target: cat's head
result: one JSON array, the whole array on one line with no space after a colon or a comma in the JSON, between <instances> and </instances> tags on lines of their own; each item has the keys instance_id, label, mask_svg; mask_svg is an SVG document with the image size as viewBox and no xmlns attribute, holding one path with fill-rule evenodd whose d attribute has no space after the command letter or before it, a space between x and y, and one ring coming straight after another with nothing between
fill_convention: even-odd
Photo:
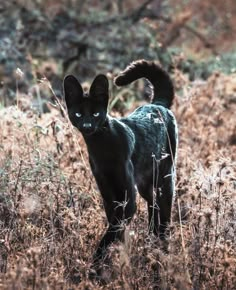
<instances>
[{"instance_id":1,"label":"cat's head","mask_svg":"<svg viewBox=\"0 0 236 290\"><path fill-rule=\"evenodd\" d=\"M69 75L65 77L64 82L64 92L66 104L70 121L82 134L86 135L90 135L94 133L103 126L106 119L109 94L109 83L107 77L101 74L96 76L92 84L88 93L84 92L81 85L77 79L73 75Z\"/></svg>"}]
</instances>

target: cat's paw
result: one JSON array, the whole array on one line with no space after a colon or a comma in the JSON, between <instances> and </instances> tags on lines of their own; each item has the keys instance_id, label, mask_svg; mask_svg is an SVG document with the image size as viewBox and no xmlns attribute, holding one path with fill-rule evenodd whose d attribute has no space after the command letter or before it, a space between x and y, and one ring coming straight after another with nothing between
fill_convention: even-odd
<instances>
[{"instance_id":1,"label":"cat's paw","mask_svg":"<svg viewBox=\"0 0 236 290\"><path fill-rule=\"evenodd\" d=\"M79 272L75 270L74 270L70 273L69 278L70 280L73 284L78 285L81 281L81 276Z\"/></svg>"},{"instance_id":2,"label":"cat's paw","mask_svg":"<svg viewBox=\"0 0 236 290\"><path fill-rule=\"evenodd\" d=\"M104 264L102 264L98 266L92 265L92 267L90 268L88 276L90 280L96 282L101 285L105 285L109 283L111 280L111 272L108 266Z\"/></svg>"}]
</instances>

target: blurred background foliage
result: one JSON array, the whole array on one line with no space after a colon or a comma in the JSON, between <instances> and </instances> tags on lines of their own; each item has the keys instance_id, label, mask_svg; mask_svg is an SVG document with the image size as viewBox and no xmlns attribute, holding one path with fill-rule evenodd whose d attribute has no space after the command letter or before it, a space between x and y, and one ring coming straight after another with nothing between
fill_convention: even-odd
<instances>
[{"instance_id":1,"label":"blurred background foliage","mask_svg":"<svg viewBox=\"0 0 236 290\"><path fill-rule=\"evenodd\" d=\"M38 95L36 84L46 79L50 82L54 93L57 97L62 97L62 80L65 74L76 73L81 81L90 81L95 74L99 72L111 73L111 77L130 62L140 58L152 59L157 60L170 72L177 68L183 72L191 80L198 78L206 79L213 71L218 70L228 73L235 72L236 62L236 43L235 39L236 21L236 0L215 1L193 0L149 0L143 1L128 0L104 1L88 0L13 0L0 2L0 103L4 106L15 102L16 92L34 96ZM40 97L50 98L52 93L44 88L40 93Z\"/></svg>"}]
</instances>

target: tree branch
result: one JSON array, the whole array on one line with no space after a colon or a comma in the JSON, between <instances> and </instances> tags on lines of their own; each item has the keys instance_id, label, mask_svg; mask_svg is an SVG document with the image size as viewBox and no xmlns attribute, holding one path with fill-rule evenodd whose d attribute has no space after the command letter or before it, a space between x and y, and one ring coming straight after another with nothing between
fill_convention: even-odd
<instances>
[{"instance_id":1,"label":"tree branch","mask_svg":"<svg viewBox=\"0 0 236 290\"><path fill-rule=\"evenodd\" d=\"M94 22L89 26L92 27L96 27L111 24L116 22L132 20L131 21L134 23L138 22L143 17L142 15L146 8L153 0L148 0L145 2L136 9L130 13L128 14L116 16L113 16L103 21Z\"/></svg>"}]
</instances>

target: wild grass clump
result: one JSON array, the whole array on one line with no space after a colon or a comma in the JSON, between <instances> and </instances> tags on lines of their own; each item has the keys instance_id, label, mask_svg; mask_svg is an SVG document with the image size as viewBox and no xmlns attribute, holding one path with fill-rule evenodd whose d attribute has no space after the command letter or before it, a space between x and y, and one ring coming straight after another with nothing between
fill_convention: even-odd
<instances>
[{"instance_id":1,"label":"wild grass clump","mask_svg":"<svg viewBox=\"0 0 236 290\"><path fill-rule=\"evenodd\" d=\"M235 93L236 89L235 75L228 76L216 74L211 76L207 82L197 82L191 83L176 71L175 77L176 85L184 88L177 98L173 110L176 114L179 125L180 139L177 168L176 195L170 232L168 251L163 249L161 242L156 238L148 234L146 206L141 198L137 199L137 213L126 233L126 243L111 246L109 253L110 261L109 266L104 265L104 280L106 280L106 289L150 289L154 287L161 289L234 289L236 282L236 254L235 249L236 221L236 168ZM86 148L79 133L72 129L67 119L56 108L41 117L29 110L22 111L12 106L0 111L0 259L0 289L105 289L102 285L88 279L88 274L94 250L104 230L106 221L100 196L88 165ZM77 273L80 284L74 284Z\"/></svg>"}]
</instances>

